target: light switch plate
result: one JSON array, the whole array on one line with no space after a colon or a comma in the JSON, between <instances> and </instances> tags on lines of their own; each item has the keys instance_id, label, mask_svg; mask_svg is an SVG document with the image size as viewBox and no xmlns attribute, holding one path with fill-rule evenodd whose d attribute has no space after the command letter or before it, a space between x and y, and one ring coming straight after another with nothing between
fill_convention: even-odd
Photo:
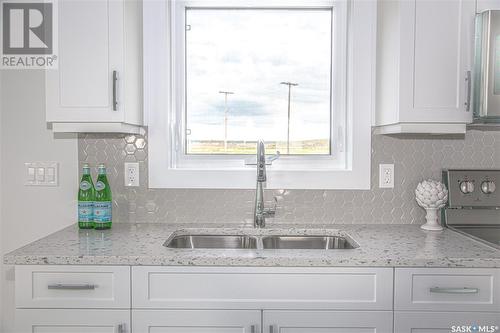
<instances>
[{"instance_id":1,"label":"light switch plate","mask_svg":"<svg viewBox=\"0 0 500 333\"><path fill-rule=\"evenodd\" d=\"M47 162L25 162L25 186L58 186L58 162Z\"/></svg>"},{"instance_id":2,"label":"light switch plate","mask_svg":"<svg viewBox=\"0 0 500 333\"><path fill-rule=\"evenodd\" d=\"M394 164L379 164L379 188L394 188Z\"/></svg>"}]
</instances>

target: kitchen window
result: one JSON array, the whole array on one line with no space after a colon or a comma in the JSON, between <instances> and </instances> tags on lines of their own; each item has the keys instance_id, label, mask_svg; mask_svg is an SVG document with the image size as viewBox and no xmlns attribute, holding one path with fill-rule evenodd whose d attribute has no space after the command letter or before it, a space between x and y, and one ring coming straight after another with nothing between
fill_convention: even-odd
<instances>
[{"instance_id":1,"label":"kitchen window","mask_svg":"<svg viewBox=\"0 0 500 333\"><path fill-rule=\"evenodd\" d=\"M244 155L256 153L256 139L264 139L267 153L279 153L288 155L331 155L331 136L332 92L331 85L333 18L332 8L290 9L244 9L236 8L186 8L185 58L185 129L182 148L185 154L211 155L216 154Z\"/></svg>"},{"instance_id":2,"label":"kitchen window","mask_svg":"<svg viewBox=\"0 0 500 333\"><path fill-rule=\"evenodd\" d=\"M366 2L318 0L255 0L145 1L144 14L145 117L149 130L149 187L248 188L255 186L255 146L258 139L265 140L267 155L281 154L268 169L268 188L369 188L370 162L370 123L372 107L374 52L374 6Z\"/></svg>"}]
</instances>

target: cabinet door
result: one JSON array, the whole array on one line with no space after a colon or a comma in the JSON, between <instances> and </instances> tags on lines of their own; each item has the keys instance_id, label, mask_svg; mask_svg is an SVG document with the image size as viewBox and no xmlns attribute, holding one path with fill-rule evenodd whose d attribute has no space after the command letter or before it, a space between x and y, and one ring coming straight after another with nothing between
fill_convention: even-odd
<instances>
[{"instance_id":1,"label":"cabinet door","mask_svg":"<svg viewBox=\"0 0 500 333\"><path fill-rule=\"evenodd\" d=\"M132 268L132 280L135 284L132 301L134 308L197 309L252 309L347 310L357 311L368 310L391 310L393 301L393 272L392 268L351 267L315 268L271 267L178 267L142 266Z\"/></svg>"},{"instance_id":2,"label":"cabinet door","mask_svg":"<svg viewBox=\"0 0 500 333\"><path fill-rule=\"evenodd\" d=\"M261 311L255 310L247 310L243 311L235 310L132 310L133 332L138 333L146 332L151 333L255 333L260 332L261 315Z\"/></svg>"},{"instance_id":3,"label":"cabinet door","mask_svg":"<svg viewBox=\"0 0 500 333\"><path fill-rule=\"evenodd\" d=\"M424 0L400 1L402 17L412 21L402 24L401 51L401 92L401 105L400 122L426 122L463 123L472 121L472 110L465 104L470 102L469 73L472 65L475 7L475 0L456 0L452 1L442 0L430 1Z\"/></svg>"},{"instance_id":4,"label":"cabinet door","mask_svg":"<svg viewBox=\"0 0 500 333\"><path fill-rule=\"evenodd\" d=\"M118 122L124 117L119 103L117 110L113 111L113 94L114 88L113 71L117 71L119 79L123 71L124 9L122 0L75 0L58 2L58 57L59 61L58 69L46 71L46 102L47 122ZM119 94L120 90L120 79L116 83L115 91ZM121 100L120 96L116 96L117 101Z\"/></svg>"},{"instance_id":5,"label":"cabinet door","mask_svg":"<svg viewBox=\"0 0 500 333\"><path fill-rule=\"evenodd\" d=\"M130 333L130 310L86 310L82 309L76 310L54 309L55 310L43 309L22 309L16 311L16 332L23 333L29 332L36 333Z\"/></svg>"},{"instance_id":6,"label":"cabinet door","mask_svg":"<svg viewBox=\"0 0 500 333\"><path fill-rule=\"evenodd\" d=\"M394 306L395 310L418 311L464 311L487 312L500 312L500 270L484 268L395 268Z\"/></svg>"},{"instance_id":7,"label":"cabinet door","mask_svg":"<svg viewBox=\"0 0 500 333\"><path fill-rule=\"evenodd\" d=\"M496 313L481 313L459 312L395 312L394 328L394 332L401 333L438 333L461 332L496 332L500 323L500 316ZM454 330L453 327L460 328Z\"/></svg>"},{"instance_id":8,"label":"cabinet door","mask_svg":"<svg viewBox=\"0 0 500 333\"><path fill-rule=\"evenodd\" d=\"M264 311L263 318L263 333L376 333L383 333L392 332L393 315L391 311L361 312L339 311L273 311Z\"/></svg>"},{"instance_id":9,"label":"cabinet door","mask_svg":"<svg viewBox=\"0 0 500 333\"><path fill-rule=\"evenodd\" d=\"M16 281L15 286L16 308L84 308L129 309L131 305L130 288L130 266L98 266L68 265L18 265L15 267Z\"/></svg>"},{"instance_id":10,"label":"cabinet door","mask_svg":"<svg viewBox=\"0 0 500 333\"><path fill-rule=\"evenodd\" d=\"M477 0L477 13L480 13L486 10L499 10L500 8L500 1L496 0Z\"/></svg>"}]
</instances>

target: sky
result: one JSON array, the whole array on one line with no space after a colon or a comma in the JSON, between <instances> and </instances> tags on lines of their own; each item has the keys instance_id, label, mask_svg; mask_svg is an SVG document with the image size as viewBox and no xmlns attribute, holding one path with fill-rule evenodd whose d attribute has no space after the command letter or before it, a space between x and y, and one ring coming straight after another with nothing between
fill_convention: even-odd
<instances>
[{"instance_id":1,"label":"sky","mask_svg":"<svg viewBox=\"0 0 500 333\"><path fill-rule=\"evenodd\" d=\"M191 130L190 140L224 140L224 95L218 91L233 91L233 95L228 95L228 140L255 140L261 138L268 141L287 140L288 87L279 83L283 81L298 83L298 87L292 87L291 104L290 141L329 138L330 128L330 107L331 37L332 15L330 10L242 9L187 9L185 22L191 27L186 33L186 96L187 128Z\"/></svg>"}]
</instances>

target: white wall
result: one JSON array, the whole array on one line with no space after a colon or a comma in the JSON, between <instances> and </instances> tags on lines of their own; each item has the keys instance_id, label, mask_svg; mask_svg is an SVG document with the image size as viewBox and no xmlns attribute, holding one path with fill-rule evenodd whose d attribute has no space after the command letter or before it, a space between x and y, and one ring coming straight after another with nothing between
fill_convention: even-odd
<instances>
[{"instance_id":1,"label":"white wall","mask_svg":"<svg viewBox=\"0 0 500 333\"><path fill-rule=\"evenodd\" d=\"M2 72L0 69L0 257L3 253L2 220L2 192L3 184L1 183L2 165L2 119ZM3 291L2 293L3 287L0 281L0 332L2 331L2 326L3 318L2 313L3 305L2 307ZM0 280L2 282L3 272L3 265L0 259Z\"/></svg>"},{"instance_id":2,"label":"white wall","mask_svg":"<svg viewBox=\"0 0 500 333\"><path fill-rule=\"evenodd\" d=\"M2 253L6 253L67 226L75 223L78 168L77 145L76 136L60 137L55 138L51 131L47 129L45 121L44 75L42 70L4 70L0 78L1 100L0 141L1 149L0 159L1 163L0 202L0 218L1 228L0 241ZM32 187L24 186L24 163L32 161L59 161L59 187ZM3 314L1 321L0 332L12 332L14 312L14 267L4 265L1 279L3 290L1 295Z\"/></svg>"}]
</instances>

